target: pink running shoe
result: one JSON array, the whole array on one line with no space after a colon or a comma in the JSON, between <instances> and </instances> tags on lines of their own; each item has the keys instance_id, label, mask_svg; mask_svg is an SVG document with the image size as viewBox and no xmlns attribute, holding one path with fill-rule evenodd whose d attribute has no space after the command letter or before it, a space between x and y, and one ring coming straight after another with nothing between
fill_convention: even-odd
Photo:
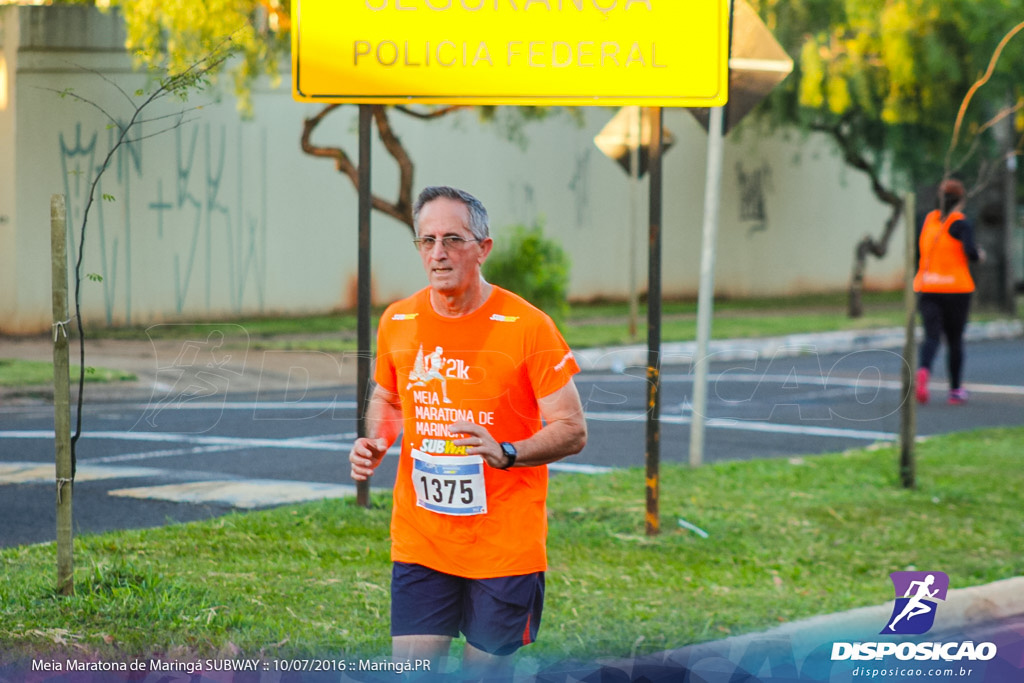
<instances>
[{"instance_id":1,"label":"pink running shoe","mask_svg":"<svg viewBox=\"0 0 1024 683\"><path fill-rule=\"evenodd\" d=\"M915 382L916 386L916 398L919 404L926 404L929 400L929 390L928 385L930 377L930 371L923 367L918 369Z\"/></svg>"},{"instance_id":2,"label":"pink running shoe","mask_svg":"<svg viewBox=\"0 0 1024 683\"><path fill-rule=\"evenodd\" d=\"M948 398L948 404L953 405L962 405L968 402L968 391L962 388L959 388L950 390Z\"/></svg>"}]
</instances>

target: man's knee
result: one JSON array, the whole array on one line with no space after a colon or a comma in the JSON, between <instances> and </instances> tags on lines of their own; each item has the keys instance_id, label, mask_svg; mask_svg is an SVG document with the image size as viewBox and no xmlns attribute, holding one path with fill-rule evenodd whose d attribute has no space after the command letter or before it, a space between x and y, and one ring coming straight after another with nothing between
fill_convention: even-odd
<instances>
[{"instance_id":1,"label":"man's knee","mask_svg":"<svg viewBox=\"0 0 1024 683\"><path fill-rule=\"evenodd\" d=\"M392 659L397 660L413 660L424 659L435 660L448 655L452 638L447 636L433 635L404 635L392 637Z\"/></svg>"}]
</instances>

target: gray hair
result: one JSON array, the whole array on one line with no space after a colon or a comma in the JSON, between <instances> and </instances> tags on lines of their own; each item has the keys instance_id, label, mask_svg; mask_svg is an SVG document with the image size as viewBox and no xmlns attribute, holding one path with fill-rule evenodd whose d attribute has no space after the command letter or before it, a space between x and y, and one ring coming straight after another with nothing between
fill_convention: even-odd
<instances>
[{"instance_id":1,"label":"gray hair","mask_svg":"<svg viewBox=\"0 0 1024 683\"><path fill-rule=\"evenodd\" d=\"M481 241L489 238L489 217L486 209L480 200L467 192L456 188L445 186L430 186L422 190L414 205L413 213L414 227L418 236L419 232L419 215L425 205L439 198L445 198L461 202L468 208L469 222L468 228L476 239Z\"/></svg>"}]
</instances>

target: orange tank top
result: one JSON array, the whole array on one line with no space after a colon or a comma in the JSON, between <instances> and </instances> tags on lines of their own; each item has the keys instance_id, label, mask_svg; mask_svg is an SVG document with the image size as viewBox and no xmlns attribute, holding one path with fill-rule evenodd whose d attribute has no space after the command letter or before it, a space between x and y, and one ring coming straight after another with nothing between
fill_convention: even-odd
<instances>
[{"instance_id":1,"label":"orange tank top","mask_svg":"<svg viewBox=\"0 0 1024 683\"><path fill-rule=\"evenodd\" d=\"M965 293L974 291L975 285L968 266L968 259L960 241L948 233L950 228L956 221L965 219L964 213L951 212L943 222L939 210L933 210L925 219L919 239L919 247L920 255L917 273L914 280L914 291L919 292L944 293Z\"/></svg>"},{"instance_id":2,"label":"orange tank top","mask_svg":"<svg viewBox=\"0 0 1024 683\"><path fill-rule=\"evenodd\" d=\"M450 574L473 579L526 574L546 569L547 502L547 466L497 470L484 464L464 467L460 464L470 459L461 447L455 447L447 425L461 419L485 426L498 442L526 439L542 427L537 400L565 386L579 369L568 346L549 317L512 292L496 287L482 308L455 320L437 315L429 302L429 287L389 306L379 324L375 381L401 397L403 428L391 526L392 560L420 564ZM469 478L433 476L446 468L450 473L464 469L483 480L472 484ZM448 463L431 469L423 461ZM486 512L473 507L485 499Z\"/></svg>"}]
</instances>

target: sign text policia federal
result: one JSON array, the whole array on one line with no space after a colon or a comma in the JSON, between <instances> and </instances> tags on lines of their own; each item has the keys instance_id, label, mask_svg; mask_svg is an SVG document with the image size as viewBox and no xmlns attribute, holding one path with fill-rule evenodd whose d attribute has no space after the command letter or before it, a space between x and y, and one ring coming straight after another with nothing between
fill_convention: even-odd
<instances>
[{"instance_id":1,"label":"sign text policia federal","mask_svg":"<svg viewBox=\"0 0 1024 683\"><path fill-rule=\"evenodd\" d=\"M509 67L548 68L665 68L667 64L659 63L656 42L595 40L511 40L500 46L483 41L454 41L442 38L438 40L353 40L352 65L373 64L383 67L461 67L494 66L499 63ZM653 12L652 0L364 0L365 7L374 12L403 12L418 11L475 13L488 11L541 12L597 12L606 16L614 12L641 11Z\"/></svg>"},{"instance_id":2,"label":"sign text policia federal","mask_svg":"<svg viewBox=\"0 0 1024 683\"><path fill-rule=\"evenodd\" d=\"M612 12L618 9L628 10L634 5L642 5L650 12L652 0L364 0L366 7L374 11L386 10L411 11L422 9L438 11L445 11L458 8L466 11L497 10L507 8L516 11L525 11L535 8L550 11L584 11L593 9L605 14Z\"/></svg>"},{"instance_id":3,"label":"sign text policia federal","mask_svg":"<svg viewBox=\"0 0 1024 683\"><path fill-rule=\"evenodd\" d=\"M728 95L729 0L349 0L295 0L291 3L293 96L299 101L374 104L518 105L523 106L652 106L695 107L722 106Z\"/></svg>"}]
</instances>

